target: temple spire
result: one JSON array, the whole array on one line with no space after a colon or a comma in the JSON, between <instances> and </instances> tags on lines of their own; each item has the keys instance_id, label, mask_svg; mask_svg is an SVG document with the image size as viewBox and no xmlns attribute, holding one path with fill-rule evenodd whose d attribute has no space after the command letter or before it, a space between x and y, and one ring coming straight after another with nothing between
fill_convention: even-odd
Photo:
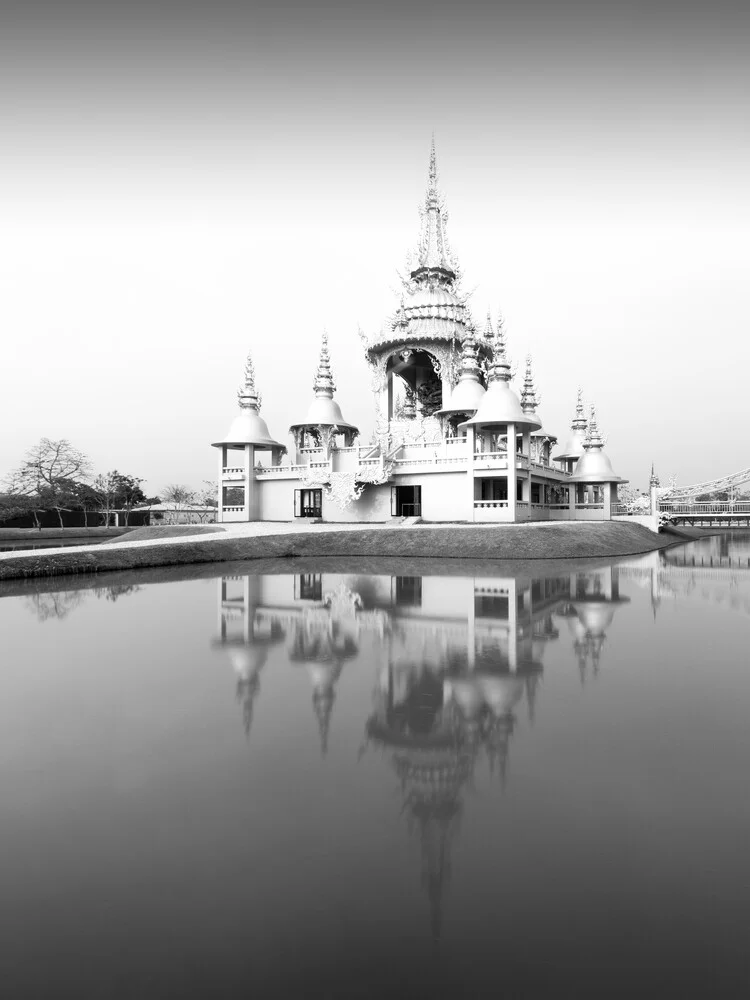
<instances>
[{"instance_id":1,"label":"temple spire","mask_svg":"<svg viewBox=\"0 0 750 1000\"><path fill-rule=\"evenodd\" d=\"M245 364L244 371L244 379L243 384L238 391L238 396L239 406L244 409L249 409L251 408L260 411L261 397L256 388L255 371L253 361L250 353L248 353Z\"/></svg>"},{"instance_id":2,"label":"temple spire","mask_svg":"<svg viewBox=\"0 0 750 1000\"><path fill-rule=\"evenodd\" d=\"M446 225L448 215L437 187L437 172L435 144L433 135L429 160L428 183L424 205L420 208L421 222L421 236L416 255L416 267L411 273L411 277L420 280L425 279L430 271L437 279L451 284L456 278L456 266L451 253L447 238ZM435 270L440 271L440 275L434 275Z\"/></svg>"},{"instance_id":3,"label":"temple spire","mask_svg":"<svg viewBox=\"0 0 750 1000\"><path fill-rule=\"evenodd\" d=\"M532 359L529 354L526 359L526 368L523 386L521 394L521 401L522 409L527 413L534 413L539 403L539 398L536 393L532 371Z\"/></svg>"},{"instance_id":4,"label":"temple spire","mask_svg":"<svg viewBox=\"0 0 750 1000\"><path fill-rule=\"evenodd\" d=\"M503 320L499 316L492 344L493 355L488 374L488 381L492 382L497 380L501 380L507 382L511 381L511 366L507 356L504 326Z\"/></svg>"},{"instance_id":5,"label":"temple spire","mask_svg":"<svg viewBox=\"0 0 750 1000\"><path fill-rule=\"evenodd\" d=\"M577 395L577 403L575 416L571 424L572 429L577 429L584 430L587 426L584 410L583 395L583 390L579 387Z\"/></svg>"},{"instance_id":6,"label":"temple spire","mask_svg":"<svg viewBox=\"0 0 750 1000\"><path fill-rule=\"evenodd\" d=\"M591 404L590 417L586 438L583 447L588 450L597 448L601 449L604 444L597 425L595 405Z\"/></svg>"},{"instance_id":7,"label":"temple spire","mask_svg":"<svg viewBox=\"0 0 750 1000\"><path fill-rule=\"evenodd\" d=\"M322 336L319 360L315 378L313 386L316 396L322 396L332 398L336 388L331 366L328 345L328 338L327 333L324 329Z\"/></svg>"},{"instance_id":8,"label":"temple spire","mask_svg":"<svg viewBox=\"0 0 750 1000\"><path fill-rule=\"evenodd\" d=\"M475 335L475 328L470 326L462 344L460 367L459 381L470 381L481 382L481 369L478 360L478 347Z\"/></svg>"}]
</instances>

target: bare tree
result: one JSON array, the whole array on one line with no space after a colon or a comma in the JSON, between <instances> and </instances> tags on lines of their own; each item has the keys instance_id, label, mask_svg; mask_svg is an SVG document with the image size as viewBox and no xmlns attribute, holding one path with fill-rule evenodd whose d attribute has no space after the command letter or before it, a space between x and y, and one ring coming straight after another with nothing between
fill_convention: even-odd
<instances>
[{"instance_id":1,"label":"bare tree","mask_svg":"<svg viewBox=\"0 0 750 1000\"><path fill-rule=\"evenodd\" d=\"M195 491L183 484L168 484L161 493L162 501L166 504L172 504L175 509L175 519L178 519L179 512L195 502Z\"/></svg>"},{"instance_id":2,"label":"bare tree","mask_svg":"<svg viewBox=\"0 0 750 1000\"><path fill-rule=\"evenodd\" d=\"M42 438L26 455L22 464L11 477L16 492L27 497L36 496L44 503L43 509L56 509L60 523L60 528L64 527L62 514L76 501L75 488L78 483L87 479L91 470L88 458L65 439Z\"/></svg>"}]
</instances>

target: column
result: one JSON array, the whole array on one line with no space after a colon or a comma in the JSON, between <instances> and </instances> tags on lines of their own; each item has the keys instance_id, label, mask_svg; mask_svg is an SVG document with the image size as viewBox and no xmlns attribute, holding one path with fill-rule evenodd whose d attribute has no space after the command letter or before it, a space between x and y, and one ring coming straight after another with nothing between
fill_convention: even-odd
<instances>
[{"instance_id":1,"label":"column","mask_svg":"<svg viewBox=\"0 0 750 1000\"><path fill-rule=\"evenodd\" d=\"M474 454L476 446L476 428L472 425L467 428L467 448L468 452L467 461L467 478L468 490L469 512L467 520L474 521L475 519L474 497L475 499Z\"/></svg>"},{"instance_id":2,"label":"column","mask_svg":"<svg viewBox=\"0 0 750 1000\"><path fill-rule=\"evenodd\" d=\"M508 466L507 471L508 493L508 515L510 521L515 522L517 518L516 484L517 474L516 441L516 424L509 423L507 431L507 450Z\"/></svg>"},{"instance_id":3,"label":"column","mask_svg":"<svg viewBox=\"0 0 750 1000\"><path fill-rule=\"evenodd\" d=\"M224 519L223 514L223 496L224 492L223 487L223 470L226 465L226 461L227 451L226 446L223 445L217 449L218 453L218 495L217 522L221 523Z\"/></svg>"}]
</instances>

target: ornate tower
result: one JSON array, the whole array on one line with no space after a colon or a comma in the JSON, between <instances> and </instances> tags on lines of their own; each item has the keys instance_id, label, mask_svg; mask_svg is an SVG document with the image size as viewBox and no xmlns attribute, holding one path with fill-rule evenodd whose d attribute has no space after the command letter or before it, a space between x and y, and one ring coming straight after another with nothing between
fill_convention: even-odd
<instances>
[{"instance_id":1,"label":"ornate tower","mask_svg":"<svg viewBox=\"0 0 750 1000\"><path fill-rule=\"evenodd\" d=\"M400 304L378 334L369 339L363 336L366 357L372 372L372 385L376 398L378 435L382 445L419 436L440 437L439 421L432 417L446 407L453 386L458 378L458 363L462 345L472 326L465 296L461 294L459 269L449 247L446 226L448 215L437 185L436 153L433 139L430 156L427 191L421 210L421 234L417 248L409 263L408 278L403 278L403 291ZM477 349L483 358L488 353L486 345L480 344ZM399 409L399 396L406 401ZM415 419L420 429L415 432Z\"/></svg>"},{"instance_id":2,"label":"ornate tower","mask_svg":"<svg viewBox=\"0 0 750 1000\"><path fill-rule=\"evenodd\" d=\"M290 432L294 437L298 463L300 459L300 452L305 447L323 447L329 455L337 436L343 436L345 447L350 447L358 434L358 428L344 420L339 404L333 398L336 387L331 367L327 334L323 332L319 360L313 385L314 397L304 420L290 426Z\"/></svg>"},{"instance_id":3,"label":"ornate tower","mask_svg":"<svg viewBox=\"0 0 750 1000\"><path fill-rule=\"evenodd\" d=\"M219 450L218 484L219 488L217 521L255 521L261 517L255 479L255 464L256 452L271 451L273 464L277 464L286 451L286 447L271 438L267 425L260 415L261 397L256 388L255 373L251 355L248 354L245 365L244 382L238 392L239 413L235 418L226 436L211 445Z\"/></svg>"}]
</instances>

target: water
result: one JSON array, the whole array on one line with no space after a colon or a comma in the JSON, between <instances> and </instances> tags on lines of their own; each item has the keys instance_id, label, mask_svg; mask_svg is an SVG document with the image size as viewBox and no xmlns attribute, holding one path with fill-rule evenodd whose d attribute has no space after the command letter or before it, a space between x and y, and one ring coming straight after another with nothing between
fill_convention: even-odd
<instances>
[{"instance_id":1,"label":"water","mask_svg":"<svg viewBox=\"0 0 750 1000\"><path fill-rule=\"evenodd\" d=\"M69 589L44 592L27 583L7 584L0 608L4 661L0 677L0 793L2 805L0 964L4 995L11 997L375 997L746 996L750 985L746 944L750 922L750 799L747 794L750 699L750 535L736 534L613 564L560 562L518 572L487 563L462 576L458 566L356 565L333 562L179 568L64 582Z\"/></svg>"}]
</instances>

